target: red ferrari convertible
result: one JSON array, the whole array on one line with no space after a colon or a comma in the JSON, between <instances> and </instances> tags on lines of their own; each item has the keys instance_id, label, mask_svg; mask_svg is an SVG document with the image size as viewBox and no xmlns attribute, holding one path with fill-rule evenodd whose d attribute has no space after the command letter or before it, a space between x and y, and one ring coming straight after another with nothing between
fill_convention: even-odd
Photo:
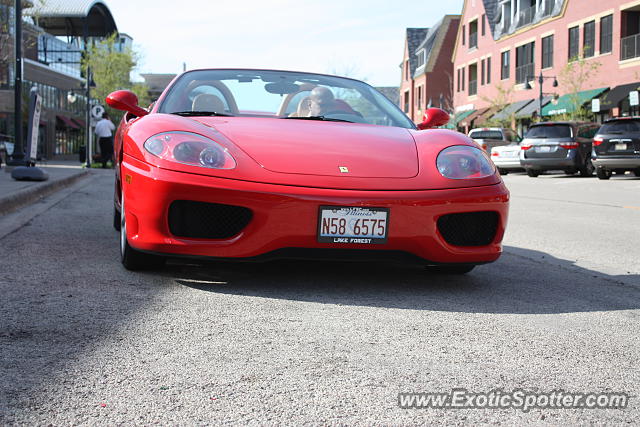
<instances>
[{"instance_id":1,"label":"red ferrari convertible","mask_svg":"<svg viewBox=\"0 0 640 427\"><path fill-rule=\"evenodd\" d=\"M319 258L383 260L416 260L433 269L450 273L466 273L476 265L494 261L501 255L501 244L507 220L509 193L487 154L465 135L436 127L446 124L450 117L440 109L428 109L423 123L416 126L394 104L369 85L353 79L301 72L241 69L210 69L185 72L174 80L149 110L140 107L133 92L115 91L106 100L109 106L126 111L115 136L116 175L114 225L121 233L121 261L128 270L158 267L167 256L208 257L249 260L280 258Z\"/></svg>"}]
</instances>

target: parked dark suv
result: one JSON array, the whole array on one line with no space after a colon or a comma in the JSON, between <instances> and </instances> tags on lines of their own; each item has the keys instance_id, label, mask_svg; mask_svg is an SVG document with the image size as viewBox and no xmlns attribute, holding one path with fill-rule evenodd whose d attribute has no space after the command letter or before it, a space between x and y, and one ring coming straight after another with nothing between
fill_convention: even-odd
<instances>
[{"instance_id":1,"label":"parked dark suv","mask_svg":"<svg viewBox=\"0 0 640 427\"><path fill-rule=\"evenodd\" d=\"M596 168L596 172L599 179L609 179L614 171L617 173L624 173L629 170L633 171L636 176L640 176L640 117L631 117L627 118L618 118L605 121L595 136L593 141L592 162Z\"/></svg>"},{"instance_id":2,"label":"parked dark suv","mask_svg":"<svg viewBox=\"0 0 640 427\"><path fill-rule=\"evenodd\" d=\"M530 177L537 177L542 171L551 170L562 170L567 174L574 174L579 171L581 176L592 176L594 169L591 159L592 140L600 126L596 123L564 122L545 122L536 124L530 127L521 143L520 162Z\"/></svg>"}]
</instances>

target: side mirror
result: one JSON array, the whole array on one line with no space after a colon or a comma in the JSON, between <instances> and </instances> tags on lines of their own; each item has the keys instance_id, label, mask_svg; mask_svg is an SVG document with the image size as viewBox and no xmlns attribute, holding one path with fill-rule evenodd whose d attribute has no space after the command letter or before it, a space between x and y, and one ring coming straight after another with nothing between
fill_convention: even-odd
<instances>
[{"instance_id":1,"label":"side mirror","mask_svg":"<svg viewBox=\"0 0 640 427\"><path fill-rule=\"evenodd\" d=\"M425 111L424 115L423 122L417 125L419 130L423 130L435 127L442 126L446 125L449 121L450 117L448 113L441 109L437 108L430 108Z\"/></svg>"},{"instance_id":2,"label":"side mirror","mask_svg":"<svg viewBox=\"0 0 640 427\"><path fill-rule=\"evenodd\" d=\"M138 98L133 92L126 90L119 90L114 92L113 92L106 97L106 103L111 107L120 110L128 112L138 117L142 117L150 113L138 105Z\"/></svg>"}]
</instances>

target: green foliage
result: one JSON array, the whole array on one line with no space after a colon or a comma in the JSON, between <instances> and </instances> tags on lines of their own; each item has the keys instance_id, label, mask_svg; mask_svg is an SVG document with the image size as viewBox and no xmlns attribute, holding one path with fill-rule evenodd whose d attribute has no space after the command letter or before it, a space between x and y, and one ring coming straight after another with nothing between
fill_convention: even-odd
<instances>
[{"instance_id":1,"label":"green foliage","mask_svg":"<svg viewBox=\"0 0 640 427\"><path fill-rule=\"evenodd\" d=\"M148 106L150 99L146 84L130 82L130 73L136 67L139 56L130 48L120 53L115 47L117 33L95 44L90 45L83 60L83 68L90 66L96 87L92 89L92 98L96 98L103 104L106 97L113 91L123 89L132 90L138 97L140 106ZM107 111L116 119L123 114L107 107Z\"/></svg>"},{"instance_id":2,"label":"green foliage","mask_svg":"<svg viewBox=\"0 0 640 427\"><path fill-rule=\"evenodd\" d=\"M495 85L497 93L494 97L480 96L480 98L489 104L490 108L498 112L502 111L512 103L514 89L513 85L506 86L501 83ZM486 127L501 127L512 128L515 120L515 112L502 119L496 119L492 118L483 123Z\"/></svg>"},{"instance_id":3,"label":"green foliage","mask_svg":"<svg viewBox=\"0 0 640 427\"><path fill-rule=\"evenodd\" d=\"M589 108L586 108L579 94L583 90L587 81L597 75L602 64L599 62L589 58L579 57L574 57L563 67L559 74L558 79L561 85L567 89L567 95L573 107L573 112L563 114L558 116L554 116L554 120L585 120L589 121L593 120L593 114Z\"/></svg>"}]
</instances>

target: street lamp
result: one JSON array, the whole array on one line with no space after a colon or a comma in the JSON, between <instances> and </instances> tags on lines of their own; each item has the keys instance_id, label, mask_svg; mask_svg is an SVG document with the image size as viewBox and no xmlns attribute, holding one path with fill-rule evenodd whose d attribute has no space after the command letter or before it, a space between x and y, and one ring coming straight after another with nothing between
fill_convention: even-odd
<instances>
[{"instance_id":1,"label":"street lamp","mask_svg":"<svg viewBox=\"0 0 640 427\"><path fill-rule=\"evenodd\" d=\"M549 79L553 79L552 87L558 87L558 82L555 76L543 76L542 71L538 77L537 76L539 87L539 110L538 108L539 117L542 117L542 104L544 95L556 95L552 93L543 93L543 86L544 80ZM531 90L532 86L530 85L529 81L535 79L535 76L527 76L526 81L525 90Z\"/></svg>"}]
</instances>

